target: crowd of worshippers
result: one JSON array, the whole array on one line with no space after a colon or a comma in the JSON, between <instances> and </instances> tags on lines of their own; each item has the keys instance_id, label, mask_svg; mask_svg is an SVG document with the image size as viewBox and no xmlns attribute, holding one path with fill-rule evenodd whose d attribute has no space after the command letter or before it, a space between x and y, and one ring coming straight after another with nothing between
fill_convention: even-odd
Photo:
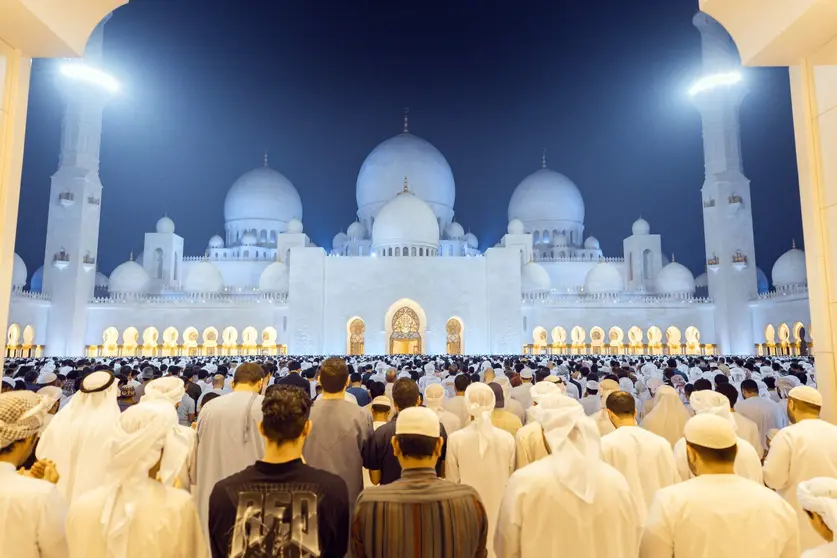
<instances>
[{"instance_id":1,"label":"crowd of worshippers","mask_svg":"<svg viewBox=\"0 0 837 558\"><path fill-rule=\"evenodd\" d=\"M451 558L455 557L732 558L837 558L837 427L819 418L823 404L811 358L516 356L411 356L151 359L7 360L0 406L0 557L168 558L297 557Z\"/></svg>"}]
</instances>

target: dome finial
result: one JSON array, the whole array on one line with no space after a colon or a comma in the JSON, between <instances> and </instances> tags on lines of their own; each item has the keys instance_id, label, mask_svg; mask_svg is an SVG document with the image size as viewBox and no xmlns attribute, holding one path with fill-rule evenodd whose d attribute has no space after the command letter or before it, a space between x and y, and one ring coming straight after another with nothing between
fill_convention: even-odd
<instances>
[{"instance_id":1,"label":"dome finial","mask_svg":"<svg viewBox=\"0 0 837 558\"><path fill-rule=\"evenodd\" d=\"M792 238L792 249L796 249L795 238Z\"/></svg>"},{"instance_id":2,"label":"dome finial","mask_svg":"<svg viewBox=\"0 0 837 558\"><path fill-rule=\"evenodd\" d=\"M409 192L408 185L408 181L407 176L405 176L404 181L404 183L402 193L407 193Z\"/></svg>"},{"instance_id":3,"label":"dome finial","mask_svg":"<svg viewBox=\"0 0 837 558\"><path fill-rule=\"evenodd\" d=\"M403 129L403 133L406 133L405 134L409 133L409 107L405 107L404 110Z\"/></svg>"},{"instance_id":4,"label":"dome finial","mask_svg":"<svg viewBox=\"0 0 837 558\"><path fill-rule=\"evenodd\" d=\"M129 256L129 261L134 261L134 256L133 251L130 251Z\"/></svg>"},{"instance_id":5,"label":"dome finial","mask_svg":"<svg viewBox=\"0 0 837 558\"><path fill-rule=\"evenodd\" d=\"M542 168L547 168L546 151L545 147L542 151Z\"/></svg>"},{"instance_id":6,"label":"dome finial","mask_svg":"<svg viewBox=\"0 0 837 558\"><path fill-rule=\"evenodd\" d=\"M269 163L268 155L268 151L266 148L264 151L264 158L263 165L264 167L268 167Z\"/></svg>"},{"instance_id":7,"label":"dome finial","mask_svg":"<svg viewBox=\"0 0 837 558\"><path fill-rule=\"evenodd\" d=\"M671 262L675 262L676 261L675 259L675 255L676 254L672 253L671 258Z\"/></svg>"}]
</instances>

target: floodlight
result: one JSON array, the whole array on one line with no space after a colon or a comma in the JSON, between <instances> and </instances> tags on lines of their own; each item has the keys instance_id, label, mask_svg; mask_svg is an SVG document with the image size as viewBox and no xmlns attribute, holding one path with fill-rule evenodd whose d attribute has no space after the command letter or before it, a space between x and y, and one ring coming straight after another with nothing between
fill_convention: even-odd
<instances>
[{"instance_id":1,"label":"floodlight","mask_svg":"<svg viewBox=\"0 0 837 558\"><path fill-rule=\"evenodd\" d=\"M77 80L92 84L112 93L119 92L120 86L117 80L100 69L81 63L68 63L61 67L61 74L71 79Z\"/></svg>"},{"instance_id":2,"label":"floodlight","mask_svg":"<svg viewBox=\"0 0 837 558\"><path fill-rule=\"evenodd\" d=\"M723 86L730 86L741 82L743 78L741 72L735 71L736 72L722 73L706 76L700 79L689 89L689 96L695 96L703 92Z\"/></svg>"}]
</instances>

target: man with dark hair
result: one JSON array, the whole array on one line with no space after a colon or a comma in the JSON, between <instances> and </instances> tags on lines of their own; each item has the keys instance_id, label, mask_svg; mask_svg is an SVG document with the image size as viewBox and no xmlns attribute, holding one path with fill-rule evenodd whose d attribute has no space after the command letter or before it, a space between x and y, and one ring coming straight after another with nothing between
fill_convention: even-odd
<instances>
[{"instance_id":1,"label":"man with dark hair","mask_svg":"<svg viewBox=\"0 0 837 558\"><path fill-rule=\"evenodd\" d=\"M232 386L232 392L222 396L201 410L197 423L197 439L196 464L197 472L195 497L203 530L207 529L209 497L213 488L218 481L240 471L255 462L264 452L264 443L258 432L258 425L262 418L261 407L263 398L261 394L266 383L263 369L257 363L244 363L236 369Z\"/></svg>"},{"instance_id":2,"label":"man with dark hair","mask_svg":"<svg viewBox=\"0 0 837 558\"><path fill-rule=\"evenodd\" d=\"M358 406L365 407L370 404L371 400L369 393L362 385L362 375L356 372L350 374L350 387L345 390L356 398Z\"/></svg>"},{"instance_id":3,"label":"man with dark hair","mask_svg":"<svg viewBox=\"0 0 837 558\"><path fill-rule=\"evenodd\" d=\"M370 479L373 484L389 484L399 479L401 475L401 466L393 451L392 439L395 433L398 414L406 409L418 406L420 402L420 394L416 383L409 378L400 378L393 384L392 397L397 414L390 422L377 429L368 439L362 450L363 460L363 466L369 470ZM436 464L437 476L444 477L444 461L446 454L447 431L441 425L441 435L444 441L439 458Z\"/></svg>"},{"instance_id":4,"label":"man with dark hair","mask_svg":"<svg viewBox=\"0 0 837 558\"><path fill-rule=\"evenodd\" d=\"M307 463L314 467L333 473L341 477L347 484L350 503L354 502L363 488L363 478L362 473L363 463L362 452L364 444L373 431L371 414L345 399L345 391L349 383L349 374L345 359L334 357L325 360L320 367L320 384L324 391L314 404L310 415L312 427L304 446L304 457Z\"/></svg>"},{"instance_id":5,"label":"man with dark hair","mask_svg":"<svg viewBox=\"0 0 837 558\"><path fill-rule=\"evenodd\" d=\"M486 557L488 521L485 509L476 491L468 485L458 484L438 478L434 467L443 454L446 441L442 436L442 426L436 413L426 408L413 406L409 408L402 407L391 431L391 447L403 472L399 478L383 486L366 488L358 499L351 528L351 553L354 558L387 558L398 557L425 558L450 557ZM399 382L411 380L397 380L393 388L393 396L399 391Z\"/></svg>"},{"instance_id":6,"label":"man with dark hair","mask_svg":"<svg viewBox=\"0 0 837 558\"><path fill-rule=\"evenodd\" d=\"M694 382L694 391L699 391L712 390L712 383L708 379L700 378Z\"/></svg>"},{"instance_id":7,"label":"man with dark hair","mask_svg":"<svg viewBox=\"0 0 837 558\"><path fill-rule=\"evenodd\" d=\"M248 556L299 556L343 557L347 551L350 502L345 482L340 477L304 463L302 459L303 447L312 430L312 423L309 419L311 403L308 393L289 385L273 387L261 403L262 420L258 423L258 431L264 439L265 449L262 459L217 483L212 491L209 503L209 518L210 544L213 558Z\"/></svg>"},{"instance_id":8,"label":"man with dark hair","mask_svg":"<svg viewBox=\"0 0 837 558\"><path fill-rule=\"evenodd\" d=\"M469 377L465 374L459 374L454 379L455 397L448 399L443 402L444 409L456 415L459 419L462 427L467 426L470 421L470 416L464 396L465 391L471 382Z\"/></svg>"},{"instance_id":9,"label":"man with dark hair","mask_svg":"<svg viewBox=\"0 0 837 558\"><path fill-rule=\"evenodd\" d=\"M304 390L310 396L310 382L301 376L301 364L297 361L291 361L288 365L288 375L276 382L277 384L284 385L291 385Z\"/></svg>"},{"instance_id":10,"label":"man with dark hair","mask_svg":"<svg viewBox=\"0 0 837 558\"><path fill-rule=\"evenodd\" d=\"M739 400L735 406L735 411L753 421L758 427L762 451L767 451L767 435L773 429L780 429L786 426L781 406L770 399L759 397L759 385L753 379L747 379L742 382L740 387L743 400Z\"/></svg>"},{"instance_id":11,"label":"man with dark hair","mask_svg":"<svg viewBox=\"0 0 837 558\"><path fill-rule=\"evenodd\" d=\"M762 459L764 454L763 445L765 444L760 440L758 428L754 422L743 415L735 411L735 406L738 399L738 393L734 386L728 383L723 383L718 385L715 391L727 397L730 407L730 411L736 424L736 432L738 437L745 440L751 444L755 450L759 458Z\"/></svg>"},{"instance_id":12,"label":"man with dark hair","mask_svg":"<svg viewBox=\"0 0 837 558\"><path fill-rule=\"evenodd\" d=\"M666 439L638 426L636 420L636 402L632 394L622 391L617 391L610 394L605 401L606 413L616 430L602 437L601 446L603 460L623 474L640 509L641 517L644 519L656 491L679 482L679 478L671 446Z\"/></svg>"},{"instance_id":13,"label":"man with dark hair","mask_svg":"<svg viewBox=\"0 0 837 558\"><path fill-rule=\"evenodd\" d=\"M639 558L650 558L680 556L700 557L733 556L737 558L789 558L799 556L798 529L793 509L775 493L762 485L734 474L734 464L738 448L736 434L730 421L710 413L700 413L688 421L684 430L688 463L695 478L658 490L650 509L640 547ZM723 536L707 536L708 533L723 533Z\"/></svg>"}]
</instances>

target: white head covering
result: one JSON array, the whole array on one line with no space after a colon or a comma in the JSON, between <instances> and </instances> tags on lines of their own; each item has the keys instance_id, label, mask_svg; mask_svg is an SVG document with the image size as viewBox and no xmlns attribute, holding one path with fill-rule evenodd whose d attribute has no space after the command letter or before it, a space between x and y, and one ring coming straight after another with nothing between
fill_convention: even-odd
<instances>
[{"instance_id":1,"label":"white head covering","mask_svg":"<svg viewBox=\"0 0 837 558\"><path fill-rule=\"evenodd\" d=\"M830 530L837 533L837 479L825 477L817 477L806 481L800 482L797 486L797 495L800 506L805 510L819 514Z\"/></svg>"},{"instance_id":2,"label":"white head covering","mask_svg":"<svg viewBox=\"0 0 837 558\"><path fill-rule=\"evenodd\" d=\"M606 379L599 382L598 386L602 409L605 407L607 397L612 393L614 393L620 390L619 383L610 379Z\"/></svg>"},{"instance_id":3,"label":"white head covering","mask_svg":"<svg viewBox=\"0 0 837 558\"><path fill-rule=\"evenodd\" d=\"M466 406L470 415L474 419L471 425L467 425L476 429L478 434L479 448L480 457L484 456L491 438L493 427L491 421L491 415L494 409L495 403L495 396L493 391L487 384L479 383L472 383L467 387L464 395Z\"/></svg>"},{"instance_id":4,"label":"white head covering","mask_svg":"<svg viewBox=\"0 0 837 558\"><path fill-rule=\"evenodd\" d=\"M168 376L153 380L145 385L145 393L139 402L144 402L156 400L164 400L169 402L173 405L178 405L185 394L185 384L179 377L173 376Z\"/></svg>"},{"instance_id":5,"label":"white head covering","mask_svg":"<svg viewBox=\"0 0 837 558\"><path fill-rule=\"evenodd\" d=\"M537 404L545 397L553 393L560 391L558 384L547 381L540 381L531 388L530 393L533 402Z\"/></svg>"},{"instance_id":6,"label":"white head covering","mask_svg":"<svg viewBox=\"0 0 837 558\"><path fill-rule=\"evenodd\" d=\"M113 434L106 445L110 458L105 484L107 495L100 520L108 548L108 556L119 558L127 556L129 547L142 548L142 538L153 536L153 533L130 528L137 504L142 498L142 483L148 479L148 472L161 458L167 448L166 441L179 420L173 407L161 401L147 401L130 407L120 416ZM129 541L130 535L141 539Z\"/></svg>"},{"instance_id":7,"label":"white head covering","mask_svg":"<svg viewBox=\"0 0 837 558\"><path fill-rule=\"evenodd\" d=\"M673 445L683 436L683 429L690 416L680 399L678 392L670 386L662 385L656 391L653 408L642 422L642 427L667 439Z\"/></svg>"},{"instance_id":8,"label":"white head covering","mask_svg":"<svg viewBox=\"0 0 837 558\"><path fill-rule=\"evenodd\" d=\"M195 444L195 431L187 426L183 426L178 423L172 429L166 441L166 451L162 459L159 476L161 481L169 486L173 485L183 465L188 458ZM170 376L152 380L145 387L145 393L139 403L156 402L163 402L174 407L178 405L185 394L185 385L179 377Z\"/></svg>"},{"instance_id":9,"label":"white head covering","mask_svg":"<svg viewBox=\"0 0 837 558\"><path fill-rule=\"evenodd\" d=\"M511 393L511 384L509 379L503 372L495 377L494 383L500 385L503 391L504 398L506 401L510 399Z\"/></svg>"},{"instance_id":10,"label":"white head covering","mask_svg":"<svg viewBox=\"0 0 837 558\"><path fill-rule=\"evenodd\" d=\"M801 385L800 381L797 377L792 375L788 375L780 378L777 381L777 390L781 398L787 399L790 391L794 388Z\"/></svg>"},{"instance_id":11,"label":"white head covering","mask_svg":"<svg viewBox=\"0 0 837 558\"><path fill-rule=\"evenodd\" d=\"M624 377L619 380L619 389L628 393L635 395L635 389L633 381L630 378Z\"/></svg>"},{"instance_id":12,"label":"white head covering","mask_svg":"<svg viewBox=\"0 0 837 558\"><path fill-rule=\"evenodd\" d=\"M696 414L712 414L720 417L728 421L732 425L733 430L737 430L737 424L730 410L730 400L724 395L717 392L706 390L692 392L689 400L692 408Z\"/></svg>"},{"instance_id":13,"label":"white head covering","mask_svg":"<svg viewBox=\"0 0 837 558\"><path fill-rule=\"evenodd\" d=\"M589 504L595 499L597 473L594 465L600 461L600 436L597 425L586 415L582 406L572 398L556 393L543 398L534 411L535 420L542 426L546 440L551 450L551 455L545 458L553 472L557 481L583 501Z\"/></svg>"},{"instance_id":14,"label":"white head covering","mask_svg":"<svg viewBox=\"0 0 837 558\"><path fill-rule=\"evenodd\" d=\"M426 407L437 412L441 410L445 395L445 389L440 382L430 384L426 387L424 395L424 403Z\"/></svg>"},{"instance_id":15,"label":"white head covering","mask_svg":"<svg viewBox=\"0 0 837 558\"><path fill-rule=\"evenodd\" d=\"M50 459L55 463L60 475L58 486L68 504L81 494L100 485L107 463L106 451L102 443L111 437L120 413L117 398L119 391L118 384L110 371L98 371L88 375L82 380L80 389L55 416L43 433L36 451L37 459Z\"/></svg>"}]
</instances>

